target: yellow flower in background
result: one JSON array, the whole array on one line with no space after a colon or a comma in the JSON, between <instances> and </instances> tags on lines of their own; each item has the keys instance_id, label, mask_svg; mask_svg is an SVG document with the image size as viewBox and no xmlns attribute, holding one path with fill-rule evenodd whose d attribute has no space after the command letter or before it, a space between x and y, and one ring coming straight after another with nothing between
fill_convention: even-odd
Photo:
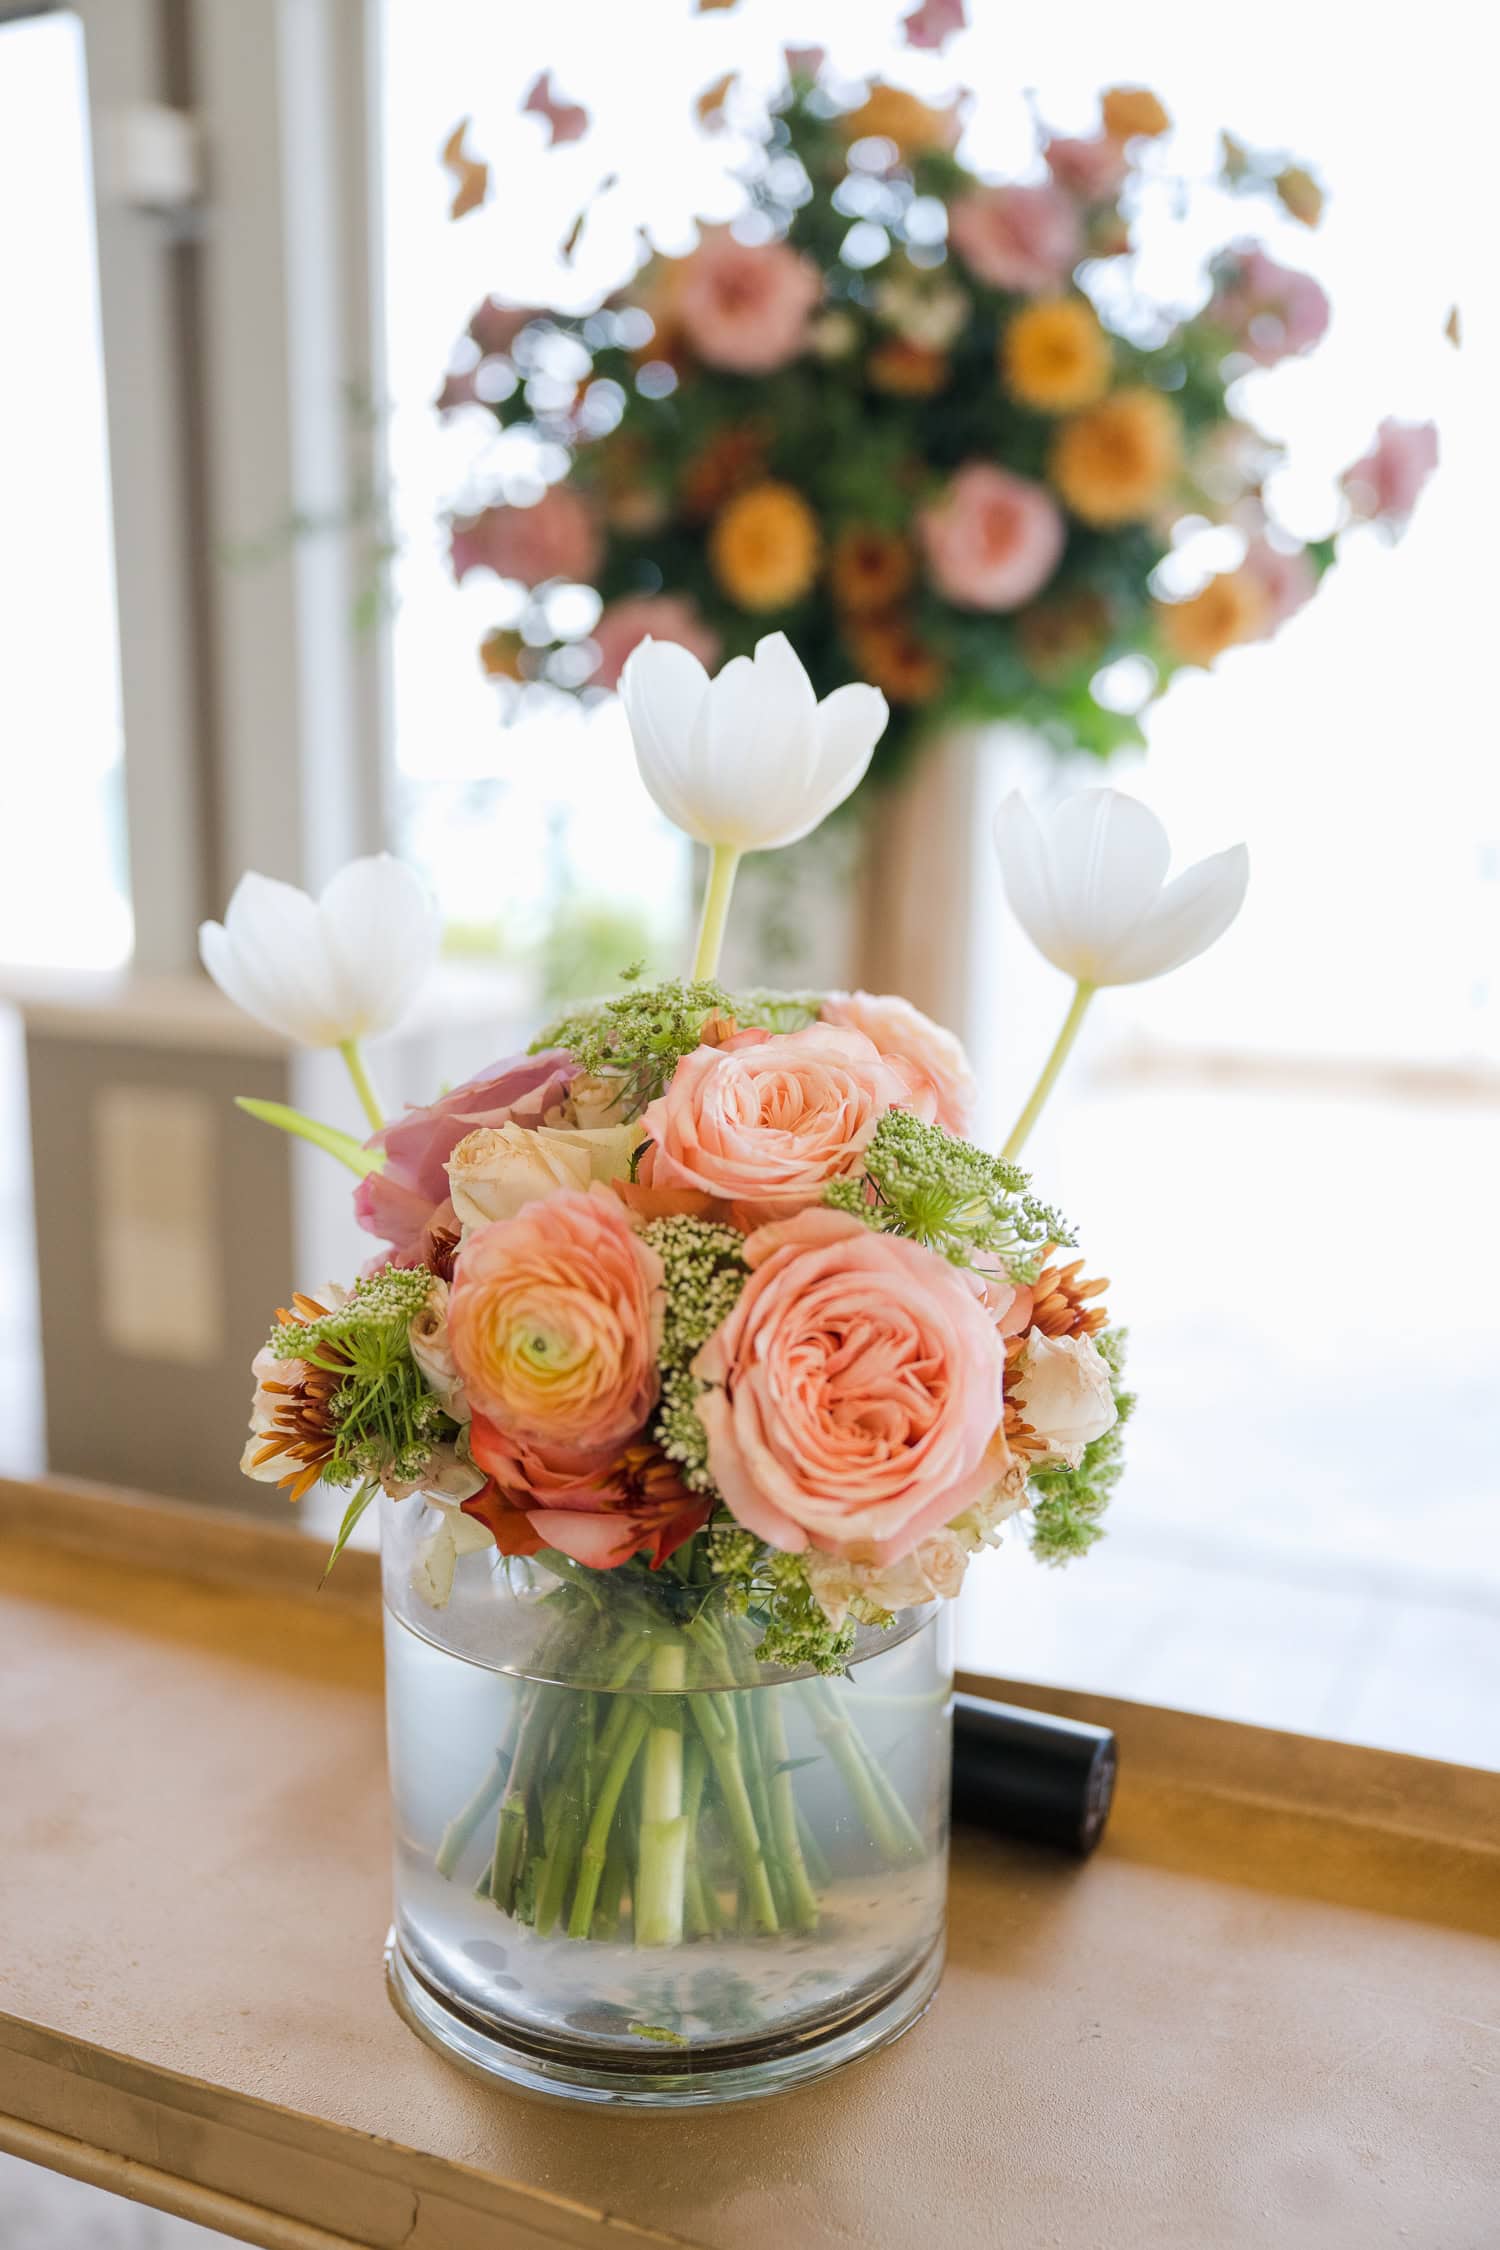
<instances>
[{"instance_id":1,"label":"yellow flower in background","mask_svg":"<svg viewBox=\"0 0 1500 2250\"><path fill-rule=\"evenodd\" d=\"M1324 205L1324 191L1310 172L1302 165L1287 166L1276 176L1274 184L1277 195L1283 206L1292 217L1309 228L1316 227L1320 220Z\"/></svg>"},{"instance_id":2,"label":"yellow flower in background","mask_svg":"<svg viewBox=\"0 0 1500 2250\"><path fill-rule=\"evenodd\" d=\"M1036 302L1014 316L1000 343L1000 369L1006 388L1021 403L1046 413L1073 411L1101 399L1109 387L1112 363L1109 343L1091 307L1080 298Z\"/></svg>"},{"instance_id":3,"label":"yellow flower in background","mask_svg":"<svg viewBox=\"0 0 1500 2250\"><path fill-rule=\"evenodd\" d=\"M521 662L526 645L518 633L496 627L485 634L479 645L479 657L481 668L487 678L503 678L520 682L525 676Z\"/></svg>"},{"instance_id":4,"label":"yellow flower in background","mask_svg":"<svg viewBox=\"0 0 1500 2250\"><path fill-rule=\"evenodd\" d=\"M1145 519L1178 473L1182 437L1176 409L1162 393L1140 387L1116 392L1063 424L1053 444L1048 468L1051 479L1073 513L1089 524L1106 527Z\"/></svg>"},{"instance_id":5,"label":"yellow flower in background","mask_svg":"<svg viewBox=\"0 0 1500 2250\"><path fill-rule=\"evenodd\" d=\"M1156 613L1166 648L1182 663L1206 666L1229 647L1263 636L1271 621L1267 592L1249 572L1243 569L1212 578L1197 594L1181 602L1156 604Z\"/></svg>"},{"instance_id":6,"label":"yellow flower in background","mask_svg":"<svg viewBox=\"0 0 1500 2250\"><path fill-rule=\"evenodd\" d=\"M819 536L816 520L798 491L783 483L769 481L754 485L731 501L715 521L710 535L709 556L714 575L730 598L742 609L768 613L791 605L807 591L817 571Z\"/></svg>"},{"instance_id":7,"label":"yellow flower in background","mask_svg":"<svg viewBox=\"0 0 1500 2250\"><path fill-rule=\"evenodd\" d=\"M1122 141L1137 137L1156 138L1170 130L1171 120L1164 106L1156 95L1147 89L1138 87L1116 87L1105 92L1100 100L1104 132L1112 139Z\"/></svg>"},{"instance_id":8,"label":"yellow flower in background","mask_svg":"<svg viewBox=\"0 0 1500 2250\"><path fill-rule=\"evenodd\" d=\"M876 137L890 140L904 158L921 153L950 152L956 144L963 124L957 104L944 109L932 108L907 91L876 80L862 105L837 119L839 131L847 142Z\"/></svg>"}]
</instances>

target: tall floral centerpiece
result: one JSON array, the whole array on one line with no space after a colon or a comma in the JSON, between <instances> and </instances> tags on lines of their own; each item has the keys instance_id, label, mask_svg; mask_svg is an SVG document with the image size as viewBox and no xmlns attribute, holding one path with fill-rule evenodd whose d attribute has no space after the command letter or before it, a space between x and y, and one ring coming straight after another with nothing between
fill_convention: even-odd
<instances>
[{"instance_id":1,"label":"tall floral centerpiece","mask_svg":"<svg viewBox=\"0 0 1500 2250\"><path fill-rule=\"evenodd\" d=\"M875 687L849 684L820 702L788 642L774 635L712 679L683 647L644 643L621 682L644 779L665 813L710 850L711 874L690 977L573 1011L519 1054L387 1122L359 1043L409 998L433 947L432 915L411 875L388 860L357 863L318 899L247 876L202 952L229 994L278 1029L344 1053L370 1128L364 1139L269 1104L244 1105L345 1162L375 1255L355 1282L289 1298L259 1356L245 1471L300 1496L321 1480L350 1495L334 1556L371 1502L381 1501L398 1910L387 1959L397 2005L432 2040L512 2081L587 2098L663 2104L743 2097L798 2083L898 2034L924 2009L942 1968L951 1668L944 1613L972 1558L1012 1528L1045 1563L1086 1552L1121 1463L1123 1340L1061 1217L1037 1198L1014 1158L1095 989L1165 971L1210 944L1237 911L1247 876L1242 848L1165 883L1167 843L1149 812L1107 791L1070 799L1043 827L1017 802L1002 817L1004 879L1035 940L1078 981L1062 1037L1000 1158L965 1139L975 1089L959 1043L896 996L725 990L717 959L741 856L793 843L848 797L868 767L887 714Z\"/></svg>"},{"instance_id":2,"label":"tall floral centerpiece","mask_svg":"<svg viewBox=\"0 0 1500 2250\"><path fill-rule=\"evenodd\" d=\"M1058 747L1104 754L1141 738L1139 712L1181 669L1270 634L1317 589L1340 532L1305 544L1276 521L1267 483L1283 452L1245 417L1237 378L1315 349L1330 313L1318 282L1269 254L1249 225L1257 203L1284 226L1317 223L1322 192L1306 168L1225 137L1215 173L1173 182L1168 114L1144 89L1112 89L1086 137L1042 133L1024 178L991 179L959 155L970 96L934 108L893 84L831 88L816 50L799 50L768 109L730 80L699 104L707 130L731 113L751 144L743 218L704 230L687 256L653 256L597 308L581 314L489 298L475 311L438 401L443 413L480 412L534 444L517 484L481 475L452 517L450 554L457 578L488 570L507 583L482 657L508 698L534 681L584 695L616 687L629 654L646 636L678 643L707 663L746 652L771 628L789 632L820 695L855 673L878 685L893 708L874 771L894 774L922 741L972 721L1018 720ZM1186 200L1234 197L1244 213L1183 299L1162 303L1143 286L1136 254L1171 186ZM1344 519L1405 517L1433 456L1432 432L1391 423L1345 481ZM1240 559L1185 582L1160 568L1190 528L1237 532ZM552 595L576 581L598 590L598 616ZM1128 694L1111 664L1136 657ZM572 108L566 138L587 128Z\"/></svg>"}]
</instances>

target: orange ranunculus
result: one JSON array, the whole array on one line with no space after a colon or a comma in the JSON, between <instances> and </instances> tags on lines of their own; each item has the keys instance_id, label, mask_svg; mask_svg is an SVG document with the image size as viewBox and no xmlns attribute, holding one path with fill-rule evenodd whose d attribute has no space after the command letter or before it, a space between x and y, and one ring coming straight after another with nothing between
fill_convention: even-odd
<instances>
[{"instance_id":1,"label":"orange ranunculus","mask_svg":"<svg viewBox=\"0 0 1500 2250\"><path fill-rule=\"evenodd\" d=\"M1045 684L1056 682L1096 658L1105 643L1110 627L1110 608L1103 596L1086 590L1035 603L1017 621L1017 637L1022 657L1034 677Z\"/></svg>"},{"instance_id":2,"label":"orange ranunculus","mask_svg":"<svg viewBox=\"0 0 1500 2250\"><path fill-rule=\"evenodd\" d=\"M834 599L846 612L862 614L887 608L907 592L914 576L915 562L911 548L899 534L873 526L852 526L840 534L834 545L829 569Z\"/></svg>"},{"instance_id":3,"label":"orange ranunculus","mask_svg":"<svg viewBox=\"0 0 1500 2250\"><path fill-rule=\"evenodd\" d=\"M1159 137L1170 130L1171 120L1159 98L1148 89L1137 87L1118 87L1107 90L1101 97L1101 110L1104 133L1111 139L1122 142L1136 137L1151 138Z\"/></svg>"},{"instance_id":4,"label":"orange ranunculus","mask_svg":"<svg viewBox=\"0 0 1500 2250\"><path fill-rule=\"evenodd\" d=\"M1020 403L1044 413L1070 412L1094 403L1108 391L1111 372L1110 344L1092 308L1081 297L1039 301L1020 310L1006 328L1000 344L1000 369L1006 388Z\"/></svg>"},{"instance_id":5,"label":"orange ranunculus","mask_svg":"<svg viewBox=\"0 0 1500 2250\"><path fill-rule=\"evenodd\" d=\"M1181 448L1179 414L1162 393L1142 387L1118 391L1063 423L1053 444L1049 464L1050 477L1073 513L1087 523L1104 527L1143 520L1152 512L1178 472Z\"/></svg>"},{"instance_id":6,"label":"orange ranunculus","mask_svg":"<svg viewBox=\"0 0 1500 2250\"><path fill-rule=\"evenodd\" d=\"M1212 578L1197 594L1181 602L1156 604L1156 613L1166 647L1181 663L1208 666L1229 647L1264 636L1271 621L1267 593L1252 573L1242 569Z\"/></svg>"},{"instance_id":7,"label":"orange ranunculus","mask_svg":"<svg viewBox=\"0 0 1500 2250\"><path fill-rule=\"evenodd\" d=\"M873 82L863 103L837 120L839 131L847 142L868 138L882 138L891 141L904 158L923 153L950 152L956 145L963 125L958 103L944 109L932 108L907 91L877 80Z\"/></svg>"},{"instance_id":8,"label":"orange ranunculus","mask_svg":"<svg viewBox=\"0 0 1500 2250\"><path fill-rule=\"evenodd\" d=\"M874 388L895 396L920 398L934 395L946 385L950 374L950 365L946 354L900 336L890 336L877 345L866 361L867 378Z\"/></svg>"},{"instance_id":9,"label":"orange ranunculus","mask_svg":"<svg viewBox=\"0 0 1500 2250\"><path fill-rule=\"evenodd\" d=\"M917 634L909 618L897 610L858 616L849 621L850 645L862 676L881 689L892 702L917 705L931 700L941 691L946 673L941 659Z\"/></svg>"},{"instance_id":10,"label":"orange ranunculus","mask_svg":"<svg viewBox=\"0 0 1500 2250\"><path fill-rule=\"evenodd\" d=\"M739 493L717 517L709 537L709 559L715 576L730 599L747 612L771 612L789 607L806 593L816 575L820 537L813 513L793 486L768 480Z\"/></svg>"}]
</instances>

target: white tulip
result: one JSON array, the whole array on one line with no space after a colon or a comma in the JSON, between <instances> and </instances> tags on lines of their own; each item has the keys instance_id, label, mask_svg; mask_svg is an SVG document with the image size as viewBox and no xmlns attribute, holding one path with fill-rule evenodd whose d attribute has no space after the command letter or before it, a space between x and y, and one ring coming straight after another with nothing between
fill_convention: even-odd
<instances>
[{"instance_id":1,"label":"white tulip","mask_svg":"<svg viewBox=\"0 0 1500 2250\"><path fill-rule=\"evenodd\" d=\"M1018 1155L1064 1064L1096 989L1154 979L1189 961L1212 945L1232 923L1244 900L1250 867L1243 843L1197 863L1168 883L1170 847L1165 829L1148 807L1116 791L1099 788L1067 797L1040 822L1019 794L1009 795L996 815L995 838L1007 897L1020 923L1043 956L1076 981L1065 1022L1034 1089L1001 1154L1008 1160Z\"/></svg>"},{"instance_id":2,"label":"white tulip","mask_svg":"<svg viewBox=\"0 0 1500 2250\"><path fill-rule=\"evenodd\" d=\"M1079 982L1095 988L1147 981L1179 967L1210 947L1230 926L1244 901L1248 879L1248 853L1243 843L1197 863L1167 883L1171 846L1160 820L1141 802L1113 790L1097 788L1066 797L1041 823L1018 792L1004 800L996 817L995 836L1007 897L1022 926L1044 957Z\"/></svg>"},{"instance_id":3,"label":"white tulip","mask_svg":"<svg viewBox=\"0 0 1500 2250\"><path fill-rule=\"evenodd\" d=\"M851 683L817 703L807 674L783 633L761 639L752 658L734 657L711 682L701 663L680 645L646 639L624 665L620 688L645 786L671 822L701 843L742 852L780 848L804 837L849 796L862 778L888 718L886 700L874 687Z\"/></svg>"},{"instance_id":4,"label":"white tulip","mask_svg":"<svg viewBox=\"0 0 1500 2250\"><path fill-rule=\"evenodd\" d=\"M316 900L294 886L249 872L237 884L223 923L205 922L199 930L200 956L211 977L231 1000L266 1026L308 1047L335 1047L389 1030L408 1010L436 960L441 934L439 910L414 870L383 854L350 862L333 877Z\"/></svg>"}]
</instances>

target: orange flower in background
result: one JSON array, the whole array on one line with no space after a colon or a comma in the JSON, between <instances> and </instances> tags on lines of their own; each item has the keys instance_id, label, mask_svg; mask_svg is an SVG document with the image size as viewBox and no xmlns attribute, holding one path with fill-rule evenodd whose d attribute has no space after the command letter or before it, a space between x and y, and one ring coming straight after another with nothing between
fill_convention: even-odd
<instances>
[{"instance_id":1,"label":"orange flower in background","mask_svg":"<svg viewBox=\"0 0 1500 2250\"><path fill-rule=\"evenodd\" d=\"M1000 370L1007 390L1021 403L1047 413L1072 411L1100 400L1109 387L1112 367L1110 344L1092 308L1080 297L1038 302L1023 309L1009 323L1000 345Z\"/></svg>"},{"instance_id":2,"label":"orange flower in background","mask_svg":"<svg viewBox=\"0 0 1500 2250\"><path fill-rule=\"evenodd\" d=\"M709 538L709 559L715 576L731 599L748 612L768 612L786 608L806 593L816 574L820 543L816 519L798 491L782 482L767 481L751 487L732 500L715 521Z\"/></svg>"},{"instance_id":3,"label":"orange flower in background","mask_svg":"<svg viewBox=\"0 0 1500 2250\"><path fill-rule=\"evenodd\" d=\"M1267 592L1253 574L1243 569L1212 578L1200 592L1185 601L1155 605L1165 647L1182 663L1207 666L1229 647L1262 637L1272 623Z\"/></svg>"},{"instance_id":4,"label":"orange flower in background","mask_svg":"<svg viewBox=\"0 0 1500 2250\"><path fill-rule=\"evenodd\" d=\"M873 350L867 361L867 376L873 387L895 396L928 397L942 389L949 379L950 367L946 355L901 336L891 336Z\"/></svg>"},{"instance_id":5,"label":"orange flower in background","mask_svg":"<svg viewBox=\"0 0 1500 2250\"><path fill-rule=\"evenodd\" d=\"M1177 410L1163 394L1143 387L1121 390L1064 423L1053 444L1049 464L1050 477L1074 514L1089 524L1106 527L1146 519L1176 476L1181 459L1181 432Z\"/></svg>"},{"instance_id":6,"label":"orange flower in background","mask_svg":"<svg viewBox=\"0 0 1500 2250\"><path fill-rule=\"evenodd\" d=\"M956 146L963 125L958 103L943 109L932 108L907 91L876 80L862 105L837 119L838 130L848 143L869 137L890 140L904 158L923 153L949 152Z\"/></svg>"},{"instance_id":7,"label":"orange flower in background","mask_svg":"<svg viewBox=\"0 0 1500 2250\"><path fill-rule=\"evenodd\" d=\"M680 500L686 515L701 520L715 514L735 492L763 477L769 436L764 426L748 420L717 432L686 465L680 481Z\"/></svg>"},{"instance_id":8,"label":"orange flower in background","mask_svg":"<svg viewBox=\"0 0 1500 2250\"><path fill-rule=\"evenodd\" d=\"M1156 95L1147 89L1138 87L1116 87L1105 92L1101 98L1101 111L1104 132L1111 139L1122 142L1135 137L1156 138L1170 130L1171 120L1164 106Z\"/></svg>"},{"instance_id":9,"label":"orange flower in background","mask_svg":"<svg viewBox=\"0 0 1500 2250\"><path fill-rule=\"evenodd\" d=\"M521 661L526 644L517 632L497 628L486 633L479 645L479 657L481 668L487 678L520 682L525 677Z\"/></svg>"},{"instance_id":10,"label":"orange flower in background","mask_svg":"<svg viewBox=\"0 0 1500 2250\"><path fill-rule=\"evenodd\" d=\"M907 615L893 611L856 617L849 620L848 640L861 675L895 703L920 704L932 700L942 689L946 675L942 660L919 636Z\"/></svg>"},{"instance_id":11,"label":"orange flower in background","mask_svg":"<svg viewBox=\"0 0 1500 2250\"><path fill-rule=\"evenodd\" d=\"M1288 166L1276 176L1274 184L1278 198L1291 217L1310 228L1316 227L1321 217L1324 205L1324 191L1310 172L1303 165Z\"/></svg>"},{"instance_id":12,"label":"orange flower in background","mask_svg":"<svg viewBox=\"0 0 1500 2250\"><path fill-rule=\"evenodd\" d=\"M1018 618L1017 637L1023 659L1035 678L1049 685L1090 662L1101 652L1107 640L1111 622L1110 606L1100 594L1084 591L1035 604Z\"/></svg>"},{"instance_id":13,"label":"orange flower in background","mask_svg":"<svg viewBox=\"0 0 1500 2250\"><path fill-rule=\"evenodd\" d=\"M911 548L898 534L873 526L854 526L841 533L831 555L830 576L835 601L848 612L862 613L887 609L907 592L914 576L915 561Z\"/></svg>"}]
</instances>

